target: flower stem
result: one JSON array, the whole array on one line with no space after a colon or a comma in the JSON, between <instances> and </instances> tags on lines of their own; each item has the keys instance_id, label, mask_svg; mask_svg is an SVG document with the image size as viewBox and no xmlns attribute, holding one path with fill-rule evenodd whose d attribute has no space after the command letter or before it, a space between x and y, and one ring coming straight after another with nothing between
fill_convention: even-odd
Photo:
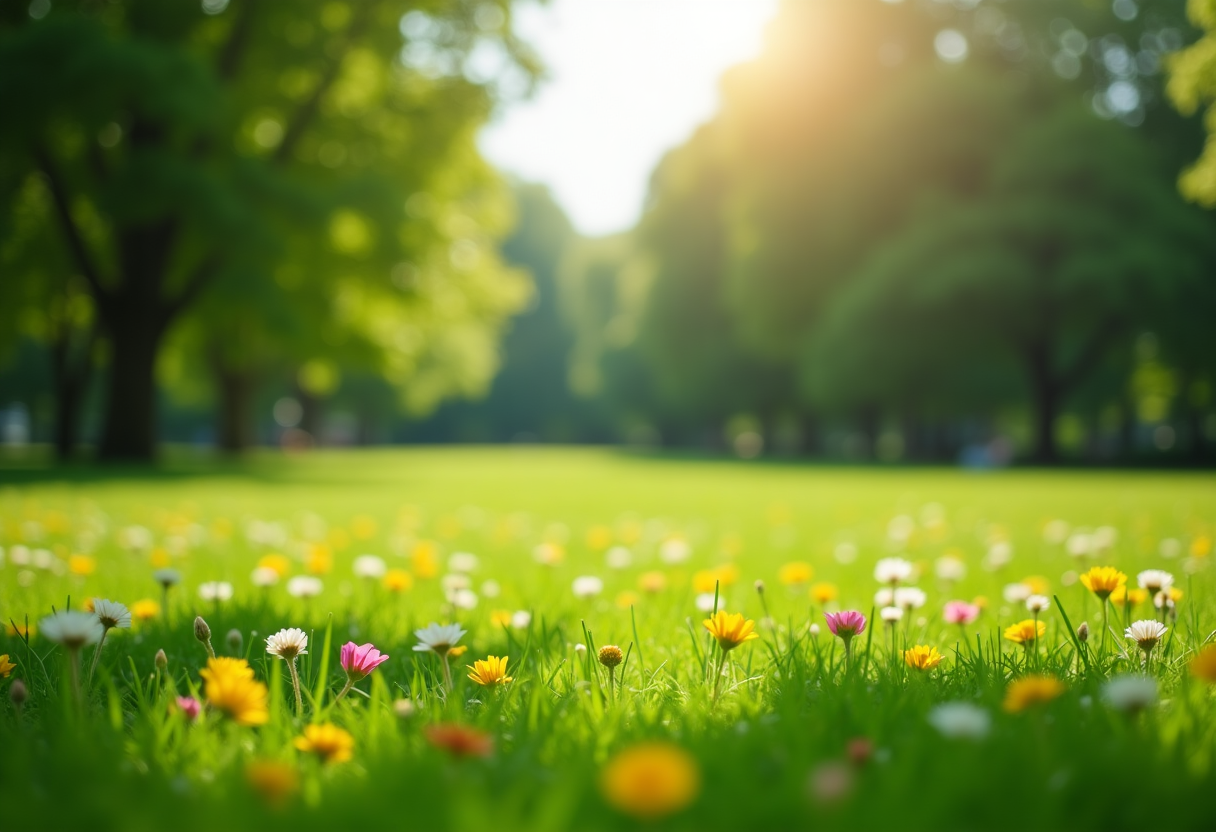
<instances>
[{"instance_id":1,"label":"flower stem","mask_svg":"<svg viewBox=\"0 0 1216 832\"><path fill-rule=\"evenodd\" d=\"M334 700L335 704L343 699L345 696L353 686L354 680L348 676L346 683L340 692Z\"/></svg>"},{"instance_id":2,"label":"flower stem","mask_svg":"<svg viewBox=\"0 0 1216 832\"><path fill-rule=\"evenodd\" d=\"M441 656L441 666L443 677L444 686L445 690L450 692L453 688L453 682L447 653L445 651Z\"/></svg>"},{"instance_id":3,"label":"flower stem","mask_svg":"<svg viewBox=\"0 0 1216 832\"><path fill-rule=\"evenodd\" d=\"M727 652L725 649L721 649L720 655L717 667L714 689L713 694L712 704L716 705L720 693L720 689Z\"/></svg>"},{"instance_id":4,"label":"flower stem","mask_svg":"<svg viewBox=\"0 0 1216 832\"><path fill-rule=\"evenodd\" d=\"M91 686L92 681L107 635L108 637L109 627L103 629L103 633L95 649L89 671L85 681Z\"/></svg>"},{"instance_id":5,"label":"flower stem","mask_svg":"<svg viewBox=\"0 0 1216 832\"><path fill-rule=\"evenodd\" d=\"M296 666L296 658L293 657L288 664L294 691L296 706L296 713L297 717L302 716L302 701L299 678Z\"/></svg>"}]
</instances>

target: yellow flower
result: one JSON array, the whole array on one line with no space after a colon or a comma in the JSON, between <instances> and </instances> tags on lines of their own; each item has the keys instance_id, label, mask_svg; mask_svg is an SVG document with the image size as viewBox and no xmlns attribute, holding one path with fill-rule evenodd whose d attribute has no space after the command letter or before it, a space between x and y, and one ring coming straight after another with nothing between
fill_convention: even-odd
<instances>
[{"instance_id":1,"label":"yellow flower","mask_svg":"<svg viewBox=\"0 0 1216 832\"><path fill-rule=\"evenodd\" d=\"M363 541L371 539L376 533L378 529L378 525L375 519L369 515L363 514L357 516L352 520L351 531L354 537L359 540Z\"/></svg>"},{"instance_id":2,"label":"yellow flower","mask_svg":"<svg viewBox=\"0 0 1216 832\"><path fill-rule=\"evenodd\" d=\"M268 760L251 762L246 769L246 778L251 787L268 802L276 805L281 803L298 789L298 773L293 766L280 762Z\"/></svg>"},{"instance_id":3,"label":"yellow flower","mask_svg":"<svg viewBox=\"0 0 1216 832\"><path fill-rule=\"evenodd\" d=\"M622 591L616 597L614 602L617 607L621 609L627 609L638 604L640 600L640 596L636 593L631 591Z\"/></svg>"},{"instance_id":4,"label":"yellow flower","mask_svg":"<svg viewBox=\"0 0 1216 832\"><path fill-rule=\"evenodd\" d=\"M130 609L132 616L141 622L145 622L159 615L161 607L159 603L150 599L143 599L133 603Z\"/></svg>"},{"instance_id":5,"label":"yellow flower","mask_svg":"<svg viewBox=\"0 0 1216 832\"><path fill-rule=\"evenodd\" d=\"M712 618L703 620L703 625L717 640L723 651L729 651L745 642L758 638L758 634L754 632L754 620L745 620L741 613L730 614L720 610Z\"/></svg>"},{"instance_id":6,"label":"yellow flower","mask_svg":"<svg viewBox=\"0 0 1216 832\"><path fill-rule=\"evenodd\" d=\"M314 754L326 763L336 763L350 760L353 755L354 741L352 735L343 729L331 724L308 725L304 730L303 736L296 738L294 742L296 748L301 751Z\"/></svg>"},{"instance_id":7,"label":"yellow flower","mask_svg":"<svg viewBox=\"0 0 1216 832\"><path fill-rule=\"evenodd\" d=\"M648 571L639 576L638 582L638 586L641 591L648 593L653 594L663 591L667 585L667 577L662 571Z\"/></svg>"},{"instance_id":8,"label":"yellow flower","mask_svg":"<svg viewBox=\"0 0 1216 832\"><path fill-rule=\"evenodd\" d=\"M410 590L413 585L413 579L409 572L401 569L390 569L385 574L382 580L385 588L392 592L401 592Z\"/></svg>"},{"instance_id":9,"label":"yellow flower","mask_svg":"<svg viewBox=\"0 0 1216 832\"><path fill-rule=\"evenodd\" d=\"M778 573L778 580L783 584L789 586L800 586L809 582L815 572L809 563L798 561L783 564Z\"/></svg>"},{"instance_id":10,"label":"yellow flower","mask_svg":"<svg viewBox=\"0 0 1216 832\"><path fill-rule=\"evenodd\" d=\"M422 580L433 578L437 575L439 570L437 550L436 544L430 541L423 540L418 542L414 547L411 554L412 573Z\"/></svg>"},{"instance_id":11,"label":"yellow flower","mask_svg":"<svg viewBox=\"0 0 1216 832\"><path fill-rule=\"evenodd\" d=\"M282 554L273 553L263 556L258 562L258 567L272 570L281 577L288 575L291 570L291 563L289 559Z\"/></svg>"},{"instance_id":12,"label":"yellow flower","mask_svg":"<svg viewBox=\"0 0 1216 832\"><path fill-rule=\"evenodd\" d=\"M1063 683L1054 677L1038 675L1031 675L1011 682L1006 691L1003 707L1007 712L1017 713L1034 706L1050 702L1064 693L1067 688Z\"/></svg>"},{"instance_id":13,"label":"yellow flower","mask_svg":"<svg viewBox=\"0 0 1216 832\"><path fill-rule=\"evenodd\" d=\"M823 605L835 600L839 594L838 587L834 584L826 582L820 582L813 585L810 590L810 598L818 604Z\"/></svg>"},{"instance_id":14,"label":"yellow flower","mask_svg":"<svg viewBox=\"0 0 1216 832\"><path fill-rule=\"evenodd\" d=\"M1126 585L1127 575L1113 567L1094 567L1080 576L1080 582L1100 599L1104 600L1110 597L1113 592Z\"/></svg>"},{"instance_id":15,"label":"yellow flower","mask_svg":"<svg viewBox=\"0 0 1216 832\"><path fill-rule=\"evenodd\" d=\"M1189 666L1191 674L1195 677L1210 684L1216 684L1216 643L1206 647L1199 651L1191 661Z\"/></svg>"},{"instance_id":16,"label":"yellow flower","mask_svg":"<svg viewBox=\"0 0 1216 832\"><path fill-rule=\"evenodd\" d=\"M1046 594L1050 587L1049 583L1043 576L1028 576L1020 582L1028 587L1033 594Z\"/></svg>"},{"instance_id":17,"label":"yellow flower","mask_svg":"<svg viewBox=\"0 0 1216 832\"><path fill-rule=\"evenodd\" d=\"M593 551L601 551L607 548L612 543L613 537L611 529L605 526L593 526L586 532L586 541L587 547Z\"/></svg>"},{"instance_id":18,"label":"yellow flower","mask_svg":"<svg viewBox=\"0 0 1216 832\"><path fill-rule=\"evenodd\" d=\"M490 617L491 623L495 628L509 627L511 623L513 615L511 610L493 610Z\"/></svg>"},{"instance_id":19,"label":"yellow flower","mask_svg":"<svg viewBox=\"0 0 1216 832\"><path fill-rule=\"evenodd\" d=\"M1212 552L1212 539L1204 534L1195 538L1192 542L1190 548L1191 555L1195 557L1206 557Z\"/></svg>"},{"instance_id":20,"label":"yellow flower","mask_svg":"<svg viewBox=\"0 0 1216 832\"><path fill-rule=\"evenodd\" d=\"M1111 592L1109 598L1112 603L1121 606L1126 606L1129 602L1132 607L1138 606L1148 600L1148 594L1147 590L1139 588L1132 588L1130 589L1125 586L1120 586Z\"/></svg>"},{"instance_id":21,"label":"yellow flower","mask_svg":"<svg viewBox=\"0 0 1216 832\"><path fill-rule=\"evenodd\" d=\"M35 625L31 624L14 624L10 622L5 624L6 633L11 636L17 636L26 639L32 638L36 631Z\"/></svg>"},{"instance_id":22,"label":"yellow flower","mask_svg":"<svg viewBox=\"0 0 1216 832\"><path fill-rule=\"evenodd\" d=\"M267 687L254 679L252 670L244 660L222 657L209 659L207 667L199 672L204 681L204 695L212 707L225 713L240 725L250 726L265 724L269 718L267 702L268 698Z\"/></svg>"},{"instance_id":23,"label":"yellow flower","mask_svg":"<svg viewBox=\"0 0 1216 832\"><path fill-rule=\"evenodd\" d=\"M458 657L464 654L468 649L468 645L457 645L449 648L446 655L449 657L454 658Z\"/></svg>"},{"instance_id":24,"label":"yellow flower","mask_svg":"<svg viewBox=\"0 0 1216 832\"><path fill-rule=\"evenodd\" d=\"M701 593L712 593L719 587L723 589L736 583L738 579L738 570L736 566L728 563L711 569L701 570L694 574L693 585L696 592Z\"/></svg>"},{"instance_id":25,"label":"yellow flower","mask_svg":"<svg viewBox=\"0 0 1216 832\"><path fill-rule=\"evenodd\" d=\"M1046 624L1041 621L1037 622L1031 619L1027 619L1004 629L1004 638L1016 643L1028 645L1046 634Z\"/></svg>"},{"instance_id":26,"label":"yellow flower","mask_svg":"<svg viewBox=\"0 0 1216 832\"><path fill-rule=\"evenodd\" d=\"M163 568L168 566L170 562L170 558L167 550L163 547L154 547L150 553L149 559L150 563L153 568Z\"/></svg>"},{"instance_id":27,"label":"yellow flower","mask_svg":"<svg viewBox=\"0 0 1216 832\"><path fill-rule=\"evenodd\" d=\"M478 660L472 665L467 668L472 671L467 677L479 685L491 687L511 682L513 678L506 675L508 657L505 656L501 658L492 655L483 660Z\"/></svg>"},{"instance_id":28,"label":"yellow flower","mask_svg":"<svg viewBox=\"0 0 1216 832\"><path fill-rule=\"evenodd\" d=\"M16 666L15 664L11 662L9 654L2 654L0 657L0 678L7 678Z\"/></svg>"},{"instance_id":29,"label":"yellow flower","mask_svg":"<svg viewBox=\"0 0 1216 832\"><path fill-rule=\"evenodd\" d=\"M76 554L69 557L68 564L69 571L73 574L81 576L85 576L93 574L96 569L96 564L95 559L86 555Z\"/></svg>"},{"instance_id":30,"label":"yellow flower","mask_svg":"<svg viewBox=\"0 0 1216 832\"><path fill-rule=\"evenodd\" d=\"M314 544L311 549L306 565L306 569L308 573L316 576L323 576L332 570L332 554L329 548L322 544Z\"/></svg>"},{"instance_id":31,"label":"yellow flower","mask_svg":"<svg viewBox=\"0 0 1216 832\"><path fill-rule=\"evenodd\" d=\"M641 820L654 820L674 813L690 805L700 792L701 780L699 767L691 755L679 747L667 743L655 742L636 745L621 752L607 763L600 775L600 789L606 801L621 812Z\"/></svg>"},{"instance_id":32,"label":"yellow flower","mask_svg":"<svg viewBox=\"0 0 1216 832\"><path fill-rule=\"evenodd\" d=\"M904 661L911 668L922 671L930 670L937 667L943 659L936 647L921 645L917 645L912 648L904 651Z\"/></svg>"}]
</instances>

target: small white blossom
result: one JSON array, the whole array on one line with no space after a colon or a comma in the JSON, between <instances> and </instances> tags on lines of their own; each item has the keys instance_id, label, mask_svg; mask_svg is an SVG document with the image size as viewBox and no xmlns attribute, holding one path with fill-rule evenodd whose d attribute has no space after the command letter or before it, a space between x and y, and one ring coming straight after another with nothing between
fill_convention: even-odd
<instances>
[{"instance_id":1,"label":"small white blossom","mask_svg":"<svg viewBox=\"0 0 1216 832\"><path fill-rule=\"evenodd\" d=\"M874 571L874 579L880 583L894 584L906 581L912 578L914 571L913 564L903 558L883 558L876 563Z\"/></svg>"},{"instance_id":2,"label":"small white blossom","mask_svg":"<svg viewBox=\"0 0 1216 832\"><path fill-rule=\"evenodd\" d=\"M307 653L308 638L306 633L298 628L286 628L266 638L267 653L285 660L291 660L298 656Z\"/></svg>"},{"instance_id":3,"label":"small white blossom","mask_svg":"<svg viewBox=\"0 0 1216 832\"><path fill-rule=\"evenodd\" d=\"M710 612L713 610L716 598L714 593L699 593L695 599L695 605L698 610L702 612Z\"/></svg>"},{"instance_id":4,"label":"small white blossom","mask_svg":"<svg viewBox=\"0 0 1216 832\"><path fill-rule=\"evenodd\" d=\"M572 588L574 595L579 598L586 599L600 594L603 590L603 581L599 578L595 576L579 576L573 581Z\"/></svg>"},{"instance_id":5,"label":"small white blossom","mask_svg":"<svg viewBox=\"0 0 1216 832\"><path fill-rule=\"evenodd\" d=\"M465 552L455 552L448 558L448 568L454 572L470 573L476 571L479 566L479 560L477 556L473 554Z\"/></svg>"},{"instance_id":6,"label":"small white blossom","mask_svg":"<svg viewBox=\"0 0 1216 832\"><path fill-rule=\"evenodd\" d=\"M1103 685L1102 698L1115 710L1127 712L1136 712L1152 706L1157 700L1158 688L1156 680L1150 677L1139 675L1125 675L1114 677Z\"/></svg>"},{"instance_id":7,"label":"small white blossom","mask_svg":"<svg viewBox=\"0 0 1216 832\"><path fill-rule=\"evenodd\" d=\"M906 610L917 609L923 606L926 602L926 595L923 590L915 587L900 587L895 590L894 595L894 604Z\"/></svg>"},{"instance_id":8,"label":"small white blossom","mask_svg":"<svg viewBox=\"0 0 1216 832\"><path fill-rule=\"evenodd\" d=\"M884 622L893 624L901 620L904 615L904 611L901 607L895 606L885 606L880 611L880 616Z\"/></svg>"},{"instance_id":9,"label":"small white blossom","mask_svg":"<svg viewBox=\"0 0 1216 832\"><path fill-rule=\"evenodd\" d=\"M319 577L305 575L292 577L287 581L286 590L289 595L298 598L310 598L321 594L323 587L323 583Z\"/></svg>"},{"instance_id":10,"label":"small white blossom","mask_svg":"<svg viewBox=\"0 0 1216 832\"><path fill-rule=\"evenodd\" d=\"M973 704L965 702L949 702L936 706L928 715L928 722L946 738L979 740L987 736L991 727L991 715L984 709Z\"/></svg>"},{"instance_id":11,"label":"small white blossom","mask_svg":"<svg viewBox=\"0 0 1216 832\"><path fill-rule=\"evenodd\" d=\"M1003 590L1003 596L1006 602L1012 604L1025 602L1032 594L1032 589L1024 583L1018 582L1006 585Z\"/></svg>"},{"instance_id":12,"label":"small white blossom","mask_svg":"<svg viewBox=\"0 0 1216 832\"><path fill-rule=\"evenodd\" d=\"M131 624L131 614L128 608L121 603L99 598L93 598L93 611L105 629L118 628L129 628Z\"/></svg>"},{"instance_id":13,"label":"small white blossom","mask_svg":"<svg viewBox=\"0 0 1216 832\"><path fill-rule=\"evenodd\" d=\"M439 625L438 623L433 622L426 627L415 631L415 635L419 640L419 644L414 645L413 650L420 652L432 652L440 655L444 655L459 642L460 638L468 632L458 624Z\"/></svg>"},{"instance_id":14,"label":"small white blossom","mask_svg":"<svg viewBox=\"0 0 1216 832\"><path fill-rule=\"evenodd\" d=\"M1026 608L1033 613L1041 613L1047 610L1050 606L1050 599L1043 595L1037 594L1032 594L1027 597L1025 601Z\"/></svg>"},{"instance_id":15,"label":"small white blossom","mask_svg":"<svg viewBox=\"0 0 1216 832\"><path fill-rule=\"evenodd\" d=\"M681 538L672 538L667 540L661 545L659 553L661 559L664 563L671 564L678 564L687 561L691 555L691 548L687 542Z\"/></svg>"},{"instance_id":16,"label":"small white blossom","mask_svg":"<svg viewBox=\"0 0 1216 832\"><path fill-rule=\"evenodd\" d=\"M1138 585L1142 588L1154 593L1170 589L1173 585L1174 581L1174 577L1171 573L1161 570L1151 569L1142 571L1137 576Z\"/></svg>"},{"instance_id":17,"label":"small white blossom","mask_svg":"<svg viewBox=\"0 0 1216 832\"><path fill-rule=\"evenodd\" d=\"M356 577L372 579L378 579L383 577L387 571L387 567L384 560L376 555L364 554L355 559L353 565L353 571Z\"/></svg>"},{"instance_id":18,"label":"small white blossom","mask_svg":"<svg viewBox=\"0 0 1216 832\"><path fill-rule=\"evenodd\" d=\"M944 556L937 559L935 563L937 577L944 581L960 581L966 576L966 565L961 559L951 556Z\"/></svg>"},{"instance_id":19,"label":"small white blossom","mask_svg":"<svg viewBox=\"0 0 1216 832\"><path fill-rule=\"evenodd\" d=\"M232 598L233 592L233 588L231 584L227 582L212 581L201 584L198 591L201 598L206 601L226 601Z\"/></svg>"},{"instance_id":20,"label":"small white blossom","mask_svg":"<svg viewBox=\"0 0 1216 832\"><path fill-rule=\"evenodd\" d=\"M254 569L251 574L251 580L254 585L260 587L266 587L274 585L278 582L280 578L279 574L275 569L264 566L259 566Z\"/></svg>"},{"instance_id":21,"label":"small white blossom","mask_svg":"<svg viewBox=\"0 0 1216 832\"><path fill-rule=\"evenodd\" d=\"M101 622L95 614L81 611L60 611L44 618L40 622L39 627L42 635L48 639L74 650L86 645L97 643L103 636L105 629Z\"/></svg>"},{"instance_id":22,"label":"small white blossom","mask_svg":"<svg viewBox=\"0 0 1216 832\"><path fill-rule=\"evenodd\" d=\"M632 563L633 558L632 553L629 549L622 546L614 546L608 550L605 556L607 567L614 569L624 569L629 567Z\"/></svg>"}]
</instances>

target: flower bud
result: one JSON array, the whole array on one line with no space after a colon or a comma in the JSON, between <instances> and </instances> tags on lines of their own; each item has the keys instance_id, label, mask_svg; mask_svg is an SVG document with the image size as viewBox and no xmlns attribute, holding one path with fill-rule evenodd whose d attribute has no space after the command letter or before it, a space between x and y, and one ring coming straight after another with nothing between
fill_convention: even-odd
<instances>
[{"instance_id":1,"label":"flower bud","mask_svg":"<svg viewBox=\"0 0 1216 832\"><path fill-rule=\"evenodd\" d=\"M575 652L581 656L586 653L587 649L586 645L580 642L575 644L574 647Z\"/></svg>"},{"instance_id":2,"label":"flower bud","mask_svg":"<svg viewBox=\"0 0 1216 832\"><path fill-rule=\"evenodd\" d=\"M1087 642L1089 635L1089 628L1087 622L1082 622L1077 629L1077 636L1080 642L1084 643Z\"/></svg>"},{"instance_id":3,"label":"flower bud","mask_svg":"<svg viewBox=\"0 0 1216 832\"><path fill-rule=\"evenodd\" d=\"M820 626L816 623L812 623L809 628L809 632L812 637L818 637L820 634Z\"/></svg>"},{"instance_id":4,"label":"flower bud","mask_svg":"<svg viewBox=\"0 0 1216 832\"><path fill-rule=\"evenodd\" d=\"M239 655L242 651L243 639L241 632L234 628L227 633L226 640L229 652Z\"/></svg>"},{"instance_id":5,"label":"flower bud","mask_svg":"<svg viewBox=\"0 0 1216 832\"><path fill-rule=\"evenodd\" d=\"M755 580L755 589L758 593L762 595L765 590L765 585L763 580Z\"/></svg>"},{"instance_id":6,"label":"flower bud","mask_svg":"<svg viewBox=\"0 0 1216 832\"><path fill-rule=\"evenodd\" d=\"M622 662L624 657L622 651L618 646L612 645L606 645L599 650L598 655L598 659L601 664L610 669L614 668Z\"/></svg>"},{"instance_id":7,"label":"flower bud","mask_svg":"<svg viewBox=\"0 0 1216 832\"><path fill-rule=\"evenodd\" d=\"M13 681L10 688L10 700L17 709L20 709L28 698L28 690L23 680L18 678Z\"/></svg>"},{"instance_id":8,"label":"flower bud","mask_svg":"<svg viewBox=\"0 0 1216 832\"><path fill-rule=\"evenodd\" d=\"M210 642L211 637L211 631L205 620L200 616L196 616L194 623L194 633L197 640L204 643Z\"/></svg>"},{"instance_id":9,"label":"flower bud","mask_svg":"<svg viewBox=\"0 0 1216 832\"><path fill-rule=\"evenodd\" d=\"M166 671L168 663L166 652L162 649L159 649L155 655L154 660L155 665L158 671Z\"/></svg>"}]
</instances>

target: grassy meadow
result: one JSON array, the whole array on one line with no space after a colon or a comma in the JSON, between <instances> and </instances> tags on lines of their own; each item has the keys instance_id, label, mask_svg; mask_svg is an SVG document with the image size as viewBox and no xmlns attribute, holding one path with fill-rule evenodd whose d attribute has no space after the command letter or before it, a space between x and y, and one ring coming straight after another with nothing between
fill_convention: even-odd
<instances>
[{"instance_id":1,"label":"grassy meadow","mask_svg":"<svg viewBox=\"0 0 1216 832\"><path fill-rule=\"evenodd\" d=\"M845 468L655 457L591 449L461 448L264 455L237 466L174 458L155 472L56 471L9 461L0 471L0 651L14 666L0 682L0 816L6 829L230 830L395 827L435 830L784 829L1211 829L1216 823L1216 737L1213 662L1196 658L1216 627L1212 542L1216 529L1216 477L1189 473ZM93 645L80 649L80 680L74 683L69 651L43 631L45 617L97 597L139 610L131 627L110 630L90 679ZM205 618L216 655L246 659L267 703L260 723L243 726L200 676L209 654L194 632L196 615ZM1078 576L1102 565L1119 569L1132 589L1144 569L1173 576L1172 611L1125 592L1103 631L1103 605ZM308 634L307 652L297 660L303 704L297 714L288 662L266 653L266 637L294 626ZM465 628L448 685L439 654L418 649L415 631L433 622ZM390 657L339 700L347 681L338 653L346 642L370 643ZM715 607L754 622L757 636L726 652L702 624ZM882 602L874 568L889 557L911 565L894 583L923 590ZM846 652L823 615L858 610L868 621ZM484 686L469 678L466 664L505 655L510 682ZM1146 655L1123 630L1141 619L1161 619L1167 631ZM1043 635L1019 644L1005 630L1025 620L1046 625ZM948 601L967 601L979 618L950 624L942 612ZM904 652L918 645L936 648L941 660L918 670ZM604 645L618 645L624 660L610 671L596 659ZM334 725L339 741L307 740L309 725ZM166 590L153 575L166 568L181 578ZM1027 609L1027 595L1050 600L1038 614ZM882 606L899 608L902 617L886 624ZM178 697L202 703L196 719Z\"/></svg>"}]
</instances>

